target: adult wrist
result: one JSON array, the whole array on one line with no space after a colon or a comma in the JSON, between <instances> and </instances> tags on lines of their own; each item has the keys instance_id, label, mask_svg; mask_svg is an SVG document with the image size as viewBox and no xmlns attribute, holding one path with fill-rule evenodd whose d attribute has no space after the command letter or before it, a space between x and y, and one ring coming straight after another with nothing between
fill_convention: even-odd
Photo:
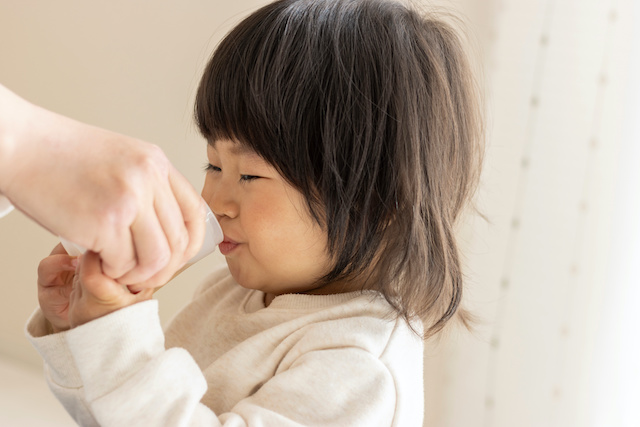
<instances>
[{"instance_id":1,"label":"adult wrist","mask_svg":"<svg viewBox=\"0 0 640 427\"><path fill-rule=\"evenodd\" d=\"M25 134L30 115L34 107L26 101L15 94L0 84L0 193L6 196L10 196L9 191L13 178L20 166L19 160L21 151L29 150L28 143L28 139Z\"/></svg>"},{"instance_id":2,"label":"adult wrist","mask_svg":"<svg viewBox=\"0 0 640 427\"><path fill-rule=\"evenodd\" d=\"M8 178L6 177L8 169L10 166L10 159L12 155L14 142L10 136L8 125L7 114L9 114L10 108L10 98L12 95L4 86L0 85L0 195L4 193Z\"/></svg>"}]
</instances>

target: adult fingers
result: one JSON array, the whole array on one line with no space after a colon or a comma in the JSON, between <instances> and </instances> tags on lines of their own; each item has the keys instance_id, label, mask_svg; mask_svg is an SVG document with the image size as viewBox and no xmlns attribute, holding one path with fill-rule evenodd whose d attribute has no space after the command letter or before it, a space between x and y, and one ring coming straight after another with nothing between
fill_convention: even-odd
<instances>
[{"instance_id":1,"label":"adult fingers","mask_svg":"<svg viewBox=\"0 0 640 427\"><path fill-rule=\"evenodd\" d=\"M186 230L188 243L185 249L180 250L183 254L182 258L178 257L179 251L172 245L172 258L166 268L159 272L150 279L144 282L137 283L129 287L129 290L136 293L144 289L157 288L167 283L201 248L206 230L204 201L185 177L178 172L172 165L169 165L169 179L173 194L181 212L183 230ZM165 217L157 207L158 216L161 220Z\"/></svg>"},{"instance_id":2,"label":"adult fingers","mask_svg":"<svg viewBox=\"0 0 640 427\"><path fill-rule=\"evenodd\" d=\"M184 256L189 237L187 231L180 208L172 193L161 195L156 203L155 210L159 221L166 236L170 248L171 254L168 264L149 279L142 282L136 282L134 286L129 288L134 292L144 289L158 287L164 285L172 276L184 263Z\"/></svg>"},{"instance_id":3,"label":"adult fingers","mask_svg":"<svg viewBox=\"0 0 640 427\"><path fill-rule=\"evenodd\" d=\"M171 165L169 171L169 180L174 195L181 210L183 219L188 235L188 244L184 254L183 262L186 262L194 256L200 249L203 243L206 229L205 222L205 217L206 213L203 200L187 179L181 174Z\"/></svg>"},{"instance_id":4,"label":"adult fingers","mask_svg":"<svg viewBox=\"0 0 640 427\"><path fill-rule=\"evenodd\" d=\"M168 282L201 248L206 230L204 201L191 185L186 178L179 173L171 164L169 167L169 178L175 199L179 205L184 226L188 234L188 243L181 260L177 258L172 258L172 262L164 269L145 282L140 282L128 287L133 292L138 292L144 289L160 287Z\"/></svg>"},{"instance_id":5,"label":"adult fingers","mask_svg":"<svg viewBox=\"0 0 640 427\"><path fill-rule=\"evenodd\" d=\"M132 242L134 242L137 265L122 276L110 276L103 267L105 274L111 277L116 277L119 283L125 285L130 285L145 282L160 270L166 267L171 257L170 247L167 238L158 218L155 208L152 204L150 207L143 210L134 221L130 229Z\"/></svg>"},{"instance_id":6,"label":"adult fingers","mask_svg":"<svg viewBox=\"0 0 640 427\"><path fill-rule=\"evenodd\" d=\"M104 237L101 242L101 249L99 253L102 260L102 269L105 275L112 278L119 278L131 271L137 266L138 262L131 229L127 227L119 227L110 229L108 234L103 231L102 234Z\"/></svg>"}]
</instances>

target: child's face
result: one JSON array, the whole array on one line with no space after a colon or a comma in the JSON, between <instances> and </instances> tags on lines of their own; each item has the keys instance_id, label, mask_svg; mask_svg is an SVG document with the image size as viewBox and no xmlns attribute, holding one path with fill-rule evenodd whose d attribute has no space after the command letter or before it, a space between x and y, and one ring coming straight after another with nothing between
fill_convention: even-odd
<instances>
[{"instance_id":1,"label":"child's face","mask_svg":"<svg viewBox=\"0 0 640 427\"><path fill-rule=\"evenodd\" d=\"M301 193L288 184L276 170L253 151L240 150L243 146L230 141L223 140L207 147L209 165L202 194L219 221L225 236L224 242L218 248L226 258L231 274L241 286L277 295L286 293L311 291L315 289L317 280L330 270L326 232L312 219L307 210L306 203Z\"/></svg>"}]
</instances>

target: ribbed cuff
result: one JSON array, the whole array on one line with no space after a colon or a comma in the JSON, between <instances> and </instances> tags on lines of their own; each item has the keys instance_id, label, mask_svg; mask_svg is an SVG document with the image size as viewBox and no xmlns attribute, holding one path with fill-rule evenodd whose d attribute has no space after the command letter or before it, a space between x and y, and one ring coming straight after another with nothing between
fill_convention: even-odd
<instances>
[{"instance_id":1,"label":"ribbed cuff","mask_svg":"<svg viewBox=\"0 0 640 427\"><path fill-rule=\"evenodd\" d=\"M66 336L69 331L65 331L57 334L51 334L48 326L48 322L45 318L41 310L37 309L31 316L28 321L25 330L26 337L36 349L43 359L46 365L48 374L53 382L63 388L78 388L82 387L82 381L73 359L72 355L67 343Z\"/></svg>"}]
</instances>

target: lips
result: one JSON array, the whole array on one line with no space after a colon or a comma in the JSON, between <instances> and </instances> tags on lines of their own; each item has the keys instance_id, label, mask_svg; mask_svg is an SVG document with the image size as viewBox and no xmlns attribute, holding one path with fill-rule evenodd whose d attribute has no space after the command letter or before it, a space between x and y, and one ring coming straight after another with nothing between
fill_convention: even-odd
<instances>
[{"instance_id":1,"label":"lips","mask_svg":"<svg viewBox=\"0 0 640 427\"><path fill-rule=\"evenodd\" d=\"M234 251L239 245L240 244L232 240L225 236L223 241L218 245L218 247L222 255L226 256L227 255Z\"/></svg>"}]
</instances>

